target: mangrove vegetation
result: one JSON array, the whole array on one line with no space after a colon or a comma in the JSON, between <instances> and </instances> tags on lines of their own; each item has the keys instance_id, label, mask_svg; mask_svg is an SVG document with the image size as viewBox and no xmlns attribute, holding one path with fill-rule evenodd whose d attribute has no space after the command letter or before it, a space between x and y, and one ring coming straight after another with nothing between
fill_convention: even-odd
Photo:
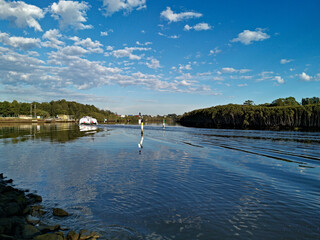
<instances>
[{"instance_id":1,"label":"mangrove vegetation","mask_svg":"<svg viewBox=\"0 0 320 240\"><path fill-rule=\"evenodd\" d=\"M301 103L297 102L292 96L287 98L279 98L270 103L255 105L252 100L246 100L243 105L231 104L218 106L196 110L183 114L180 119L180 123L185 126L195 127L218 128L251 129L263 129L280 130L284 129L297 130L320 130L320 99L317 97L302 99Z\"/></svg>"}]
</instances>

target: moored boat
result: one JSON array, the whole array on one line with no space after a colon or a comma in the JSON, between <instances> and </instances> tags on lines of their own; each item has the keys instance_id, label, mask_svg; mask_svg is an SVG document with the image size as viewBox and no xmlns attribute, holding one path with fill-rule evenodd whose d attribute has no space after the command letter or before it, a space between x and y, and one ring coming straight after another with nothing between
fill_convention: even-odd
<instances>
[{"instance_id":1,"label":"moored boat","mask_svg":"<svg viewBox=\"0 0 320 240\"><path fill-rule=\"evenodd\" d=\"M97 125L98 123L96 119L89 116L84 116L86 117L82 117L79 121L79 125Z\"/></svg>"}]
</instances>

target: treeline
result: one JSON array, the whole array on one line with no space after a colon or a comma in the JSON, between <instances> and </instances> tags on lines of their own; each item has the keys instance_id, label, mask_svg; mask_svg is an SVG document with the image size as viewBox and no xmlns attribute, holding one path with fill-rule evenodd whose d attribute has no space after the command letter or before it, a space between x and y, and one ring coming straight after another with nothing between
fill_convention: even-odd
<instances>
[{"instance_id":1,"label":"treeline","mask_svg":"<svg viewBox=\"0 0 320 240\"><path fill-rule=\"evenodd\" d=\"M186 113L179 119L180 123L185 126L197 127L216 128L254 129L272 129L274 130L291 129L320 130L320 100L318 97L302 99L301 103L297 102L292 96L287 98L280 98L275 100L271 103L256 105L250 100L245 101L243 105L231 104L196 110Z\"/></svg>"},{"instance_id":2,"label":"treeline","mask_svg":"<svg viewBox=\"0 0 320 240\"><path fill-rule=\"evenodd\" d=\"M115 116L115 114L108 110L102 110L92 105L83 104L72 101L67 101L63 99L63 100L54 101L41 103L37 102L27 103L19 102L15 100L11 102L6 101L0 102L0 116L5 117L17 117L21 115L25 115L40 116L46 118L55 117L61 114L68 115L72 115L75 120L87 115L91 116L95 118L99 121L102 121L106 118Z\"/></svg>"}]
</instances>

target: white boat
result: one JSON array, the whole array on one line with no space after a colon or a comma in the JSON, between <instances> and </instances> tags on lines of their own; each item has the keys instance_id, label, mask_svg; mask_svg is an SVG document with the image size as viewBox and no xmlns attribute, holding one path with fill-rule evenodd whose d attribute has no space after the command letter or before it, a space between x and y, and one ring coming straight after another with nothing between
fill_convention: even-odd
<instances>
[{"instance_id":1,"label":"white boat","mask_svg":"<svg viewBox=\"0 0 320 240\"><path fill-rule=\"evenodd\" d=\"M79 121L79 125L97 125L98 123L96 119L89 116L84 116L86 117L82 117Z\"/></svg>"}]
</instances>

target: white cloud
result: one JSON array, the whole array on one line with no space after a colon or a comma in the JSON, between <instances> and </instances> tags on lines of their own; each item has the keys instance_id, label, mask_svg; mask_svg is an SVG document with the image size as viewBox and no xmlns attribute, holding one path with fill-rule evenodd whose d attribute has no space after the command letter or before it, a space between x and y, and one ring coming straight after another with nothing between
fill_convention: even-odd
<instances>
[{"instance_id":1,"label":"white cloud","mask_svg":"<svg viewBox=\"0 0 320 240\"><path fill-rule=\"evenodd\" d=\"M64 45L64 42L63 42L58 39L62 37L62 34L58 31L60 30L54 29L50 29L43 34L42 38L44 39L48 39L48 41L42 43L42 46L47 47L55 48L59 48L62 45Z\"/></svg>"},{"instance_id":2,"label":"white cloud","mask_svg":"<svg viewBox=\"0 0 320 240\"><path fill-rule=\"evenodd\" d=\"M290 59L281 59L280 63L282 64L286 64L291 62L294 60Z\"/></svg>"},{"instance_id":3,"label":"white cloud","mask_svg":"<svg viewBox=\"0 0 320 240\"><path fill-rule=\"evenodd\" d=\"M197 18L202 17L202 14L200 13L190 11L192 12L190 12L174 13L169 6L167 9L161 12L160 16L167 20L171 23L172 22L176 22L181 21L192 18Z\"/></svg>"},{"instance_id":4,"label":"white cloud","mask_svg":"<svg viewBox=\"0 0 320 240\"><path fill-rule=\"evenodd\" d=\"M40 39L36 38L32 38L16 37L15 36L11 37L10 36L10 35L6 33L2 33L0 30L0 42L11 47L21 49L26 51L31 49L34 48L40 47Z\"/></svg>"},{"instance_id":5,"label":"white cloud","mask_svg":"<svg viewBox=\"0 0 320 240\"><path fill-rule=\"evenodd\" d=\"M304 81L311 81L312 77L308 75L304 72L303 73L299 75L300 79Z\"/></svg>"},{"instance_id":6,"label":"white cloud","mask_svg":"<svg viewBox=\"0 0 320 240\"><path fill-rule=\"evenodd\" d=\"M135 43L140 46L147 46L152 44L152 42L149 42L141 43L138 41Z\"/></svg>"},{"instance_id":7,"label":"white cloud","mask_svg":"<svg viewBox=\"0 0 320 240\"><path fill-rule=\"evenodd\" d=\"M105 14L106 16L110 16L114 13L120 11L130 12L131 11L135 9L138 10L142 10L140 9L146 8L146 0L103 0L103 6L105 9Z\"/></svg>"},{"instance_id":8,"label":"white cloud","mask_svg":"<svg viewBox=\"0 0 320 240\"><path fill-rule=\"evenodd\" d=\"M38 21L39 19L43 18L45 14L44 13L41 9L36 6L28 4L22 1L17 1L7 2L4 0L0 0L0 19L3 19L8 20L12 23L13 23L18 27L23 28L28 26L29 27L33 28L37 31L42 31L42 29Z\"/></svg>"},{"instance_id":9,"label":"white cloud","mask_svg":"<svg viewBox=\"0 0 320 240\"><path fill-rule=\"evenodd\" d=\"M61 48L61 52L65 55L70 56L81 56L87 53L88 51L85 49L81 47L77 46L67 46L62 49Z\"/></svg>"},{"instance_id":10,"label":"white cloud","mask_svg":"<svg viewBox=\"0 0 320 240\"><path fill-rule=\"evenodd\" d=\"M282 84L285 82L283 78L280 76L275 76L275 81L276 79L277 83Z\"/></svg>"},{"instance_id":11,"label":"white cloud","mask_svg":"<svg viewBox=\"0 0 320 240\"><path fill-rule=\"evenodd\" d=\"M97 40L93 41L92 42L91 38L81 39L77 37L72 37L74 38L69 38L74 41L75 41L75 45L81 46L87 49L88 51L96 53L103 53L103 49L100 47L104 46L98 41Z\"/></svg>"},{"instance_id":12,"label":"white cloud","mask_svg":"<svg viewBox=\"0 0 320 240\"><path fill-rule=\"evenodd\" d=\"M171 35L166 35L160 32L158 32L158 35L168 38L173 39L177 39L181 37L177 35L173 35L169 36Z\"/></svg>"},{"instance_id":13,"label":"white cloud","mask_svg":"<svg viewBox=\"0 0 320 240\"><path fill-rule=\"evenodd\" d=\"M210 50L209 55L209 56L212 55L216 56L218 53L221 53L221 50L217 47L212 50Z\"/></svg>"},{"instance_id":14,"label":"white cloud","mask_svg":"<svg viewBox=\"0 0 320 240\"><path fill-rule=\"evenodd\" d=\"M263 29L257 28L255 31L245 30L243 32L239 33L237 38L232 39L231 42L240 42L246 45L248 45L255 41L262 41L267 39L271 37L267 34L268 33L263 32Z\"/></svg>"},{"instance_id":15,"label":"white cloud","mask_svg":"<svg viewBox=\"0 0 320 240\"><path fill-rule=\"evenodd\" d=\"M239 84L236 86L241 87L245 87L249 85L245 83L243 84Z\"/></svg>"},{"instance_id":16,"label":"white cloud","mask_svg":"<svg viewBox=\"0 0 320 240\"><path fill-rule=\"evenodd\" d=\"M61 29L64 29L69 27L69 26L75 29L88 29L92 28L92 25L84 25L83 23L87 22L86 13L86 12L89 8L89 5L85 2L71 1L59 0L59 2L57 3L53 3L50 8L53 17L57 20L59 20L59 24Z\"/></svg>"},{"instance_id":17,"label":"white cloud","mask_svg":"<svg viewBox=\"0 0 320 240\"><path fill-rule=\"evenodd\" d=\"M33 57L16 53L9 48L0 47L1 52L0 57L0 72L2 88L17 90L23 86L23 90L30 89L34 89L34 92L45 91L50 98L57 96L53 93L66 93L66 87L73 87L82 90L113 84L124 86L132 85L141 86L158 91L191 93L195 94L220 95L221 93L212 90L207 86L188 79L194 77L186 73L180 81L175 80L171 81L162 79L163 75L155 75L138 72L125 74L121 69L108 67L104 66L105 62L96 61L92 61L82 58L82 54L86 54L87 50L79 46L71 45L49 53L49 60L45 62ZM131 50L137 50L140 48L131 48Z\"/></svg>"},{"instance_id":18,"label":"white cloud","mask_svg":"<svg viewBox=\"0 0 320 240\"><path fill-rule=\"evenodd\" d=\"M143 57L136 55L134 55L133 52L136 51L147 51L151 50L151 48L133 47L126 47L123 49L114 50L110 53L106 53L106 56L111 55L112 55L117 58L120 58L127 57L132 60L139 60Z\"/></svg>"},{"instance_id":19,"label":"white cloud","mask_svg":"<svg viewBox=\"0 0 320 240\"><path fill-rule=\"evenodd\" d=\"M221 71L221 72L226 73L239 73L241 74L246 73L252 71L249 69L237 69L229 67L224 67L226 68L222 68Z\"/></svg>"},{"instance_id":20,"label":"white cloud","mask_svg":"<svg viewBox=\"0 0 320 240\"><path fill-rule=\"evenodd\" d=\"M270 71L263 71L265 72L261 72L261 73L257 75L261 77L260 78L256 80L258 81L271 80L275 77L273 77L274 72Z\"/></svg>"},{"instance_id":21,"label":"white cloud","mask_svg":"<svg viewBox=\"0 0 320 240\"><path fill-rule=\"evenodd\" d=\"M109 29L109 30L102 32L100 32L100 36L108 36L110 32L113 32L113 29Z\"/></svg>"},{"instance_id":22,"label":"white cloud","mask_svg":"<svg viewBox=\"0 0 320 240\"><path fill-rule=\"evenodd\" d=\"M148 67L152 69L156 69L161 67L160 64L160 62L156 59L151 58L150 63L147 62L146 64L147 66Z\"/></svg>"},{"instance_id":23,"label":"white cloud","mask_svg":"<svg viewBox=\"0 0 320 240\"><path fill-rule=\"evenodd\" d=\"M187 24L184 26L184 30L187 31L191 30L193 28Z\"/></svg>"},{"instance_id":24,"label":"white cloud","mask_svg":"<svg viewBox=\"0 0 320 240\"><path fill-rule=\"evenodd\" d=\"M190 64L183 65L179 64L179 70L192 70L192 68Z\"/></svg>"},{"instance_id":25,"label":"white cloud","mask_svg":"<svg viewBox=\"0 0 320 240\"><path fill-rule=\"evenodd\" d=\"M184 26L184 30L187 31L194 29L196 31L203 31L210 30L212 27L207 23L199 23L193 26L193 27L188 25L188 24Z\"/></svg>"}]
</instances>

